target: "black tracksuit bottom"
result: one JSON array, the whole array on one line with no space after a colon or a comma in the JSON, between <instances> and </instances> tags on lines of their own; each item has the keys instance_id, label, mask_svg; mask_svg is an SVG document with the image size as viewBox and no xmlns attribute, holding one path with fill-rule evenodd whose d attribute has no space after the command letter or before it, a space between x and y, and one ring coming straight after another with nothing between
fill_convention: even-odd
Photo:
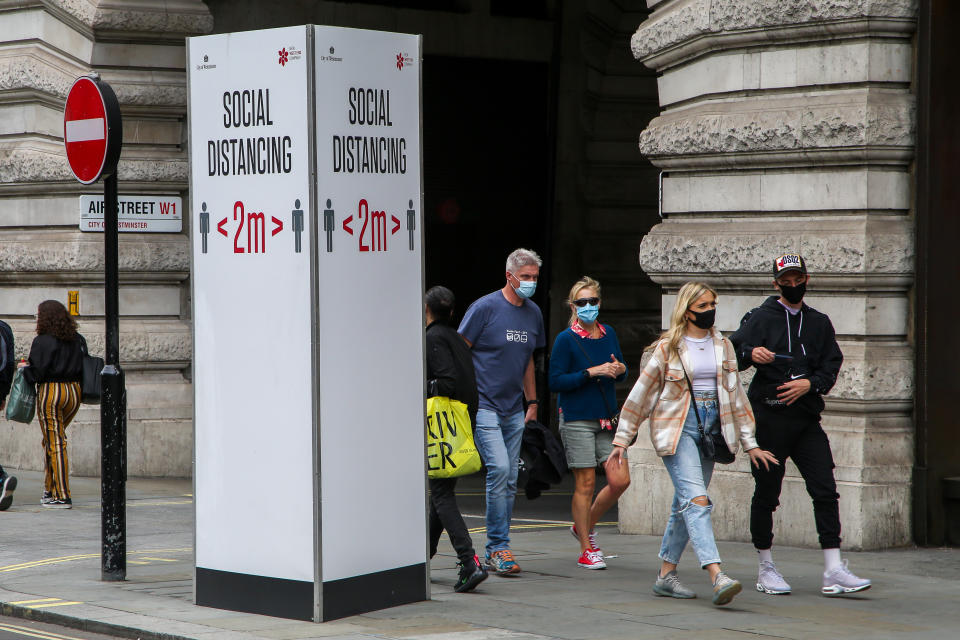
<instances>
[{"instance_id":1,"label":"black tracksuit bottom","mask_svg":"<svg viewBox=\"0 0 960 640\"><path fill-rule=\"evenodd\" d=\"M773 512L778 508L786 458L792 459L805 482L807 491L812 499L816 526L822 548L839 548L841 528L833 459L828 438L821 426L819 417L789 408L770 409L757 401L752 404L756 420L756 438L760 448L771 452L781 464L777 466L771 465L769 470L751 466L755 482L755 491L752 499L750 524L752 539L755 548L763 550L771 548L773 539Z\"/></svg>"},{"instance_id":2,"label":"black tracksuit bottom","mask_svg":"<svg viewBox=\"0 0 960 640\"><path fill-rule=\"evenodd\" d=\"M448 478L434 479L429 479L430 497L429 527L430 541L430 557L435 556L442 532L446 529L460 562L469 567L473 561L475 554L471 538L458 507L455 492L457 478Z\"/></svg>"}]
</instances>

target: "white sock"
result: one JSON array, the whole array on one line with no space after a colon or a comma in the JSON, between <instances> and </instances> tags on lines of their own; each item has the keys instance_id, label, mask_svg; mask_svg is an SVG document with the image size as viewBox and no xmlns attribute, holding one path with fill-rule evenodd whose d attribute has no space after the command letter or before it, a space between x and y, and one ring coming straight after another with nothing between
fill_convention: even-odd
<instances>
[{"instance_id":1,"label":"white sock","mask_svg":"<svg viewBox=\"0 0 960 640\"><path fill-rule=\"evenodd\" d=\"M773 563L772 554L772 549L763 549L765 550L758 549L757 551L759 555L759 559L760 563L767 562Z\"/></svg>"},{"instance_id":2,"label":"white sock","mask_svg":"<svg viewBox=\"0 0 960 640\"><path fill-rule=\"evenodd\" d=\"M828 573L834 569L842 565L841 554L839 548L830 548L828 549L823 549L825 565L825 573Z\"/></svg>"}]
</instances>

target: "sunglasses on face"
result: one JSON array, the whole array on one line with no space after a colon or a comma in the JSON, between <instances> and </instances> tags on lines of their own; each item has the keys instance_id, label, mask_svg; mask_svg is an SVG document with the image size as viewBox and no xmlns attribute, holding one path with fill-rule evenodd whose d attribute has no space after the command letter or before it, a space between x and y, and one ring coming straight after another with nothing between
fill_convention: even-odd
<instances>
[{"instance_id":1,"label":"sunglasses on face","mask_svg":"<svg viewBox=\"0 0 960 640\"><path fill-rule=\"evenodd\" d=\"M591 297L587 298L582 298L573 300L573 304L579 307L583 307L587 305L592 305L594 306L599 304L601 298L595 297Z\"/></svg>"}]
</instances>

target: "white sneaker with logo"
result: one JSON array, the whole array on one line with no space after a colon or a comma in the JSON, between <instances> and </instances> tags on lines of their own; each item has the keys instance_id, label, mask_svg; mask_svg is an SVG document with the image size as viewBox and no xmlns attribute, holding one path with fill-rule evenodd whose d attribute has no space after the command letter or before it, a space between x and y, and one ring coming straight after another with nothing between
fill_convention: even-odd
<instances>
[{"instance_id":1,"label":"white sneaker with logo","mask_svg":"<svg viewBox=\"0 0 960 640\"><path fill-rule=\"evenodd\" d=\"M768 594L775 595L783 595L791 593L791 587L784 579L777 569L773 562L761 561L760 566L757 584L756 585L757 591Z\"/></svg>"},{"instance_id":2,"label":"white sneaker with logo","mask_svg":"<svg viewBox=\"0 0 960 640\"><path fill-rule=\"evenodd\" d=\"M822 593L827 596L832 596L853 593L866 590L870 588L872 584L870 580L860 578L853 574L848 568L846 559L842 564L830 571L823 574L823 582Z\"/></svg>"}]
</instances>

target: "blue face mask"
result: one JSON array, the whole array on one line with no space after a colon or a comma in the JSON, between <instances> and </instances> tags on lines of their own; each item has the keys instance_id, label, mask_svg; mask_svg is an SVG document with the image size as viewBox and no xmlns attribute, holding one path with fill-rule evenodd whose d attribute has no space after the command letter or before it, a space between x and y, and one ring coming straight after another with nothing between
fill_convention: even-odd
<instances>
[{"instance_id":1,"label":"blue face mask","mask_svg":"<svg viewBox=\"0 0 960 640\"><path fill-rule=\"evenodd\" d=\"M521 281L517 279L519 286L513 288L515 292L520 298L530 298L535 292L537 284L536 281Z\"/></svg>"},{"instance_id":2,"label":"blue face mask","mask_svg":"<svg viewBox=\"0 0 960 640\"><path fill-rule=\"evenodd\" d=\"M577 308L576 312L579 319L585 322L590 323L594 322L598 316L599 309L599 305L585 305L585 306Z\"/></svg>"}]
</instances>

